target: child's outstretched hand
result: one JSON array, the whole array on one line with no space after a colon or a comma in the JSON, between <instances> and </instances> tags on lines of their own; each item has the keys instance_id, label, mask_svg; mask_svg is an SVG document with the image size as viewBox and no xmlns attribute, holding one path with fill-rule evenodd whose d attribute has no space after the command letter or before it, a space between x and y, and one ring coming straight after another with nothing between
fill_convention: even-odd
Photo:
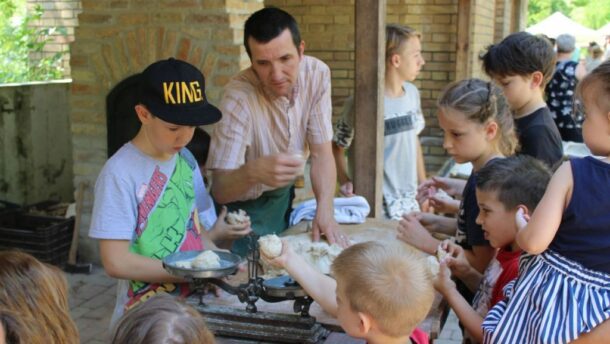
<instances>
[{"instance_id":1,"label":"child's outstretched hand","mask_svg":"<svg viewBox=\"0 0 610 344\"><path fill-rule=\"evenodd\" d=\"M515 215L515 219L517 227L520 230L524 228L530 220L530 216L524 212L522 208L519 208L516 213Z\"/></svg>"},{"instance_id":2,"label":"child's outstretched hand","mask_svg":"<svg viewBox=\"0 0 610 344\"><path fill-rule=\"evenodd\" d=\"M231 225L226 222L226 217L228 212L226 206L223 206L218 216L217 220L210 231L210 236L213 241L231 240L235 240L243 237L252 232L250 220L244 223Z\"/></svg>"},{"instance_id":3,"label":"child's outstretched hand","mask_svg":"<svg viewBox=\"0 0 610 344\"><path fill-rule=\"evenodd\" d=\"M436 250L438 242L437 240L433 238L426 228L424 228L417 218L417 214L413 213L408 214L404 214L399 222L397 229L397 238L429 254L434 254Z\"/></svg>"},{"instance_id":4,"label":"child's outstretched hand","mask_svg":"<svg viewBox=\"0 0 610 344\"><path fill-rule=\"evenodd\" d=\"M441 294L445 295L451 290L456 288L456 284L451 278L451 271L447 265L447 261L448 260L444 259L439 262L439 272L433 282L434 287Z\"/></svg>"},{"instance_id":5,"label":"child's outstretched hand","mask_svg":"<svg viewBox=\"0 0 610 344\"><path fill-rule=\"evenodd\" d=\"M435 190L434 188L428 189L429 195L427 199L430 205L436 212L441 213L457 213L458 211L460 202L454 199L441 189Z\"/></svg>"},{"instance_id":6,"label":"child's outstretched hand","mask_svg":"<svg viewBox=\"0 0 610 344\"><path fill-rule=\"evenodd\" d=\"M447 255L444 260L448 268L450 268L452 272L458 276L460 276L466 273L470 270L471 266L466 257L463 248L449 240L444 240L440 245L446 252L447 250Z\"/></svg>"},{"instance_id":7,"label":"child's outstretched hand","mask_svg":"<svg viewBox=\"0 0 610 344\"><path fill-rule=\"evenodd\" d=\"M266 256L263 250L259 249L261 259L262 259L268 264L272 266L281 268L285 268L289 260L291 260L295 253L291 246L285 239L281 239L282 243L282 250L280 255L274 258Z\"/></svg>"}]
</instances>

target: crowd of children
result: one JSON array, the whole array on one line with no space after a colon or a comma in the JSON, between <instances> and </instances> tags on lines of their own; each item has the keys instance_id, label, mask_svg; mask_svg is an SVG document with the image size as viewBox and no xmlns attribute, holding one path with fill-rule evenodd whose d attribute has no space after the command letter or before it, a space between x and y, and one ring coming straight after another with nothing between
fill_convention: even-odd
<instances>
[{"instance_id":1,"label":"crowd of children","mask_svg":"<svg viewBox=\"0 0 610 344\"><path fill-rule=\"evenodd\" d=\"M398 219L397 242L364 242L345 249L332 263L332 277L317 272L284 241L280 257L263 259L286 270L326 312L336 317L347 334L374 343L428 343L428 336L416 327L428 313L434 298L434 288L443 295L464 326L466 341L490 343L593 343L610 334L610 263L610 89L610 61L599 64L578 84L576 96L584 116L581 138L595 157L573 158L560 164L563 157L561 136L543 96L556 64L553 49L547 39L520 31L489 47L481 58L484 71L492 81L469 79L452 83L439 95L437 119L443 134L443 147L457 163L471 163L474 169L467 181L437 176L426 180L418 134L425 127L417 89L412 83L424 64L419 33L410 28L391 24L387 28L386 62L384 203L387 217ZM138 105L134 109L142 125L137 135L108 160L97 180L90 235L100 241L100 256L107 274L120 280L114 317L112 343L214 343L214 338L198 312L167 293L186 297L190 293L187 281L165 272L160 259L177 251L215 249L225 241L243 237L251 231L250 224L227 225L225 208L217 215L203 179L209 139L201 130L190 150L186 148L199 126L214 123L222 117L220 111L206 101L203 76L197 68L181 60L170 59L155 62L142 72ZM78 343L79 334L69 314L66 280L57 268L41 263L24 252L0 251L0 343ZM342 194L350 196L354 191L347 173L343 154L354 134L348 119L340 121L334 142ZM441 261L438 276L430 276L424 254L404 242L430 255L443 248L449 254ZM454 237L445 241L435 238L437 234ZM437 214L426 212L429 205Z\"/></svg>"}]
</instances>

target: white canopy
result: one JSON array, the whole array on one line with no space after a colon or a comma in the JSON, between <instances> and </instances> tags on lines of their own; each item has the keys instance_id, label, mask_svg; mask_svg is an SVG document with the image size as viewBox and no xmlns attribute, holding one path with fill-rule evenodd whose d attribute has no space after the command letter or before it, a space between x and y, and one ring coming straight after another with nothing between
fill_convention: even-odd
<instances>
[{"instance_id":1,"label":"white canopy","mask_svg":"<svg viewBox=\"0 0 610 344\"><path fill-rule=\"evenodd\" d=\"M572 35L576 38L577 46L586 46L589 42L594 41L602 44L604 36L600 34L600 32L594 30L586 27L576 22L559 12L556 12L551 15L540 22L526 29L527 32L534 34L544 34L551 38L555 38L562 34L568 34Z\"/></svg>"},{"instance_id":2,"label":"white canopy","mask_svg":"<svg viewBox=\"0 0 610 344\"><path fill-rule=\"evenodd\" d=\"M605 25L597 30L597 31L600 35L605 37L606 35L610 35L610 22Z\"/></svg>"}]
</instances>

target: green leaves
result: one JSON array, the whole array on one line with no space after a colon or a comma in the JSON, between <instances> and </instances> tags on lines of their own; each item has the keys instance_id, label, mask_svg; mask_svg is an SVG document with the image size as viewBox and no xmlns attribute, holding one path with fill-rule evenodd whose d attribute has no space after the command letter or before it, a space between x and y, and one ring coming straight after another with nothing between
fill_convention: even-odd
<instances>
[{"instance_id":1,"label":"green leaves","mask_svg":"<svg viewBox=\"0 0 610 344\"><path fill-rule=\"evenodd\" d=\"M41 18L44 10L38 5L29 13L20 18L16 16L18 8L14 0L0 0L0 11L3 15L0 19L0 83L13 83L33 81L43 81L63 78L63 70L61 66L62 58L66 52L58 52L51 55L43 52L45 45L52 40L51 36L59 34L65 35L65 28L39 28L31 25Z\"/></svg>"}]
</instances>

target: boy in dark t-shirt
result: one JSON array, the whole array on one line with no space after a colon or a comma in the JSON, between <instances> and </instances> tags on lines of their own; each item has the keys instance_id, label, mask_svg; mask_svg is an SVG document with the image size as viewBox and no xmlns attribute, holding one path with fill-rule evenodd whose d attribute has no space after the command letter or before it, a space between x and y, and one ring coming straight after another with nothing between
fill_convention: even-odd
<instances>
[{"instance_id":1,"label":"boy in dark t-shirt","mask_svg":"<svg viewBox=\"0 0 610 344\"><path fill-rule=\"evenodd\" d=\"M555 62L555 54L551 45L547 39L524 32L517 32L508 36L498 44L491 45L485 54L481 57L485 73L497 83L502 89L513 114L521 149L519 153L532 156L544 162L553 167L563 157L563 151L560 134L552 118L543 96L545 86L549 81L553 74Z\"/></svg>"}]
</instances>

